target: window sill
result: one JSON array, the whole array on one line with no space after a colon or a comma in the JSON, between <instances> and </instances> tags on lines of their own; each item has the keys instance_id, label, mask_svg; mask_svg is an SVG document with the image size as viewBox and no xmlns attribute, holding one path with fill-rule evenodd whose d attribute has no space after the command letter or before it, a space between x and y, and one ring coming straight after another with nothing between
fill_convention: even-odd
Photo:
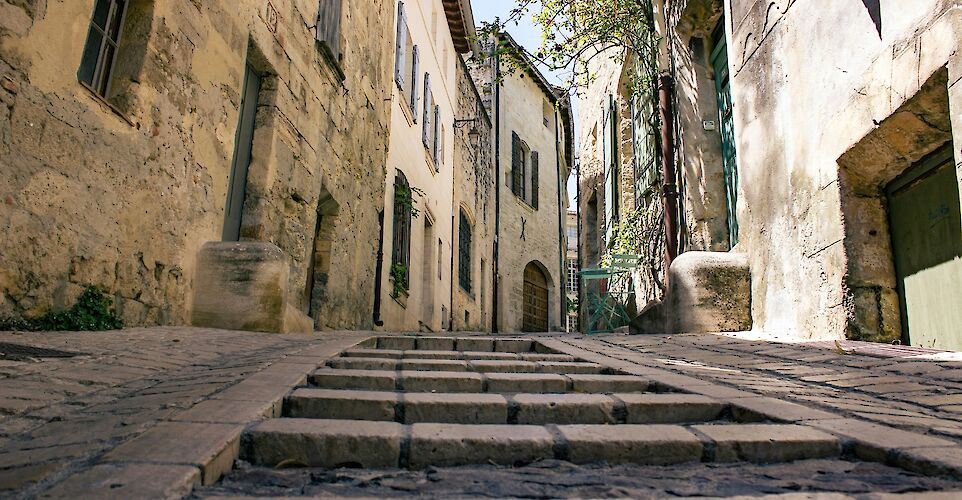
<instances>
[{"instance_id":1,"label":"window sill","mask_svg":"<svg viewBox=\"0 0 962 500\"><path fill-rule=\"evenodd\" d=\"M536 212L538 209L533 206L525 200L519 196L515 195L515 199L519 206L520 206L532 212Z\"/></svg>"},{"instance_id":2,"label":"window sill","mask_svg":"<svg viewBox=\"0 0 962 500\"><path fill-rule=\"evenodd\" d=\"M409 105L410 98L404 91L404 90L395 78L394 82L400 98L398 104L401 108L404 116L407 121L409 127L413 126L417 123L416 118L412 115L414 114Z\"/></svg>"},{"instance_id":3,"label":"window sill","mask_svg":"<svg viewBox=\"0 0 962 500\"><path fill-rule=\"evenodd\" d=\"M317 48L330 69L336 78L342 85L346 79L346 76L337 58L333 53L327 43L320 41L316 41Z\"/></svg>"},{"instance_id":4,"label":"window sill","mask_svg":"<svg viewBox=\"0 0 962 500\"><path fill-rule=\"evenodd\" d=\"M432 173L432 175L439 173L440 169L437 163L436 163L430 150L426 145L424 148L425 157L425 161Z\"/></svg>"},{"instance_id":5,"label":"window sill","mask_svg":"<svg viewBox=\"0 0 962 500\"><path fill-rule=\"evenodd\" d=\"M125 122L132 127L139 128L125 113L106 99L85 83L78 80L78 82L81 86L84 89L100 104L108 108L108 110L115 114Z\"/></svg>"}]
</instances>

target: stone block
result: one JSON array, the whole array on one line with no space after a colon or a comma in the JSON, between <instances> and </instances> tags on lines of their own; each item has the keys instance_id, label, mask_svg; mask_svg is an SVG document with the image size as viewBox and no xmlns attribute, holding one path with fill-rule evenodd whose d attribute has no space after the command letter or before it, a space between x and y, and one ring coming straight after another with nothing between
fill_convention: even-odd
<instances>
[{"instance_id":1,"label":"stone block","mask_svg":"<svg viewBox=\"0 0 962 500\"><path fill-rule=\"evenodd\" d=\"M630 424L686 423L695 422L703 422L718 419L724 411L726 405L719 401L705 396L684 394L640 394L625 393L615 394L616 398L624 402L626 413L626 422Z\"/></svg>"},{"instance_id":2,"label":"stone block","mask_svg":"<svg viewBox=\"0 0 962 500\"><path fill-rule=\"evenodd\" d=\"M181 422L195 422L245 424L267 418L274 418L280 416L281 405L274 401L246 401L211 399L199 402L189 409L174 416L171 420Z\"/></svg>"},{"instance_id":3,"label":"stone block","mask_svg":"<svg viewBox=\"0 0 962 500\"><path fill-rule=\"evenodd\" d=\"M605 395L593 394L517 394L511 397L511 404L514 409L518 424L534 424L538 425L553 424L613 424L617 423L613 413L615 402L612 398Z\"/></svg>"},{"instance_id":4,"label":"stone block","mask_svg":"<svg viewBox=\"0 0 962 500\"><path fill-rule=\"evenodd\" d=\"M855 454L860 458L867 461L884 462L892 450L901 450L925 447L950 447L956 445L953 441L872 423L857 419L847 418L836 418L838 419L805 421L806 425L846 438L852 442Z\"/></svg>"},{"instance_id":5,"label":"stone block","mask_svg":"<svg viewBox=\"0 0 962 500\"><path fill-rule=\"evenodd\" d=\"M905 469L929 476L941 476L962 479L962 447L956 446L932 447L916 448L902 451L896 454L890 461L896 465Z\"/></svg>"},{"instance_id":6,"label":"stone block","mask_svg":"<svg viewBox=\"0 0 962 500\"><path fill-rule=\"evenodd\" d=\"M58 499L106 499L155 498L172 499L186 497L201 481L201 471L197 467L184 465L132 464L108 464L97 465L68 477L43 494L43 498Z\"/></svg>"},{"instance_id":7,"label":"stone block","mask_svg":"<svg viewBox=\"0 0 962 500\"><path fill-rule=\"evenodd\" d=\"M578 361L578 359L573 356L565 354L556 354L534 353L525 352L519 354L520 360L529 361L573 362Z\"/></svg>"},{"instance_id":8,"label":"stone block","mask_svg":"<svg viewBox=\"0 0 962 500\"><path fill-rule=\"evenodd\" d=\"M447 372L439 371L432 372L400 371L399 386L406 392L443 392L478 393L482 392L483 384L481 375L476 373Z\"/></svg>"},{"instance_id":9,"label":"stone block","mask_svg":"<svg viewBox=\"0 0 962 500\"><path fill-rule=\"evenodd\" d=\"M415 350L417 338L411 337L406 337L395 336L391 337L377 337L377 349L398 350Z\"/></svg>"},{"instance_id":10,"label":"stone block","mask_svg":"<svg viewBox=\"0 0 962 500\"><path fill-rule=\"evenodd\" d=\"M314 372L310 378L312 383L320 388L389 391L395 390L395 372L386 371L321 369Z\"/></svg>"},{"instance_id":11,"label":"stone block","mask_svg":"<svg viewBox=\"0 0 962 500\"><path fill-rule=\"evenodd\" d=\"M289 298L288 293L289 261L287 255L271 242L240 242L207 242L200 249L197 259L191 323L196 326L228 329L284 333L298 331L303 325L288 315Z\"/></svg>"},{"instance_id":12,"label":"stone block","mask_svg":"<svg viewBox=\"0 0 962 500\"><path fill-rule=\"evenodd\" d=\"M395 408L399 398L395 392L373 391L339 390L304 388L296 389L285 401L284 410L284 416L295 418L338 419L349 419L379 421L395 421Z\"/></svg>"},{"instance_id":13,"label":"stone block","mask_svg":"<svg viewBox=\"0 0 962 500\"><path fill-rule=\"evenodd\" d=\"M461 351L469 351L494 352L494 339L488 338L478 338L460 337L456 339L456 350Z\"/></svg>"},{"instance_id":14,"label":"stone block","mask_svg":"<svg viewBox=\"0 0 962 500\"><path fill-rule=\"evenodd\" d=\"M469 351L464 351L462 358L468 360L516 360L520 359L519 355L515 353L491 352Z\"/></svg>"},{"instance_id":15,"label":"stone block","mask_svg":"<svg viewBox=\"0 0 962 500\"><path fill-rule=\"evenodd\" d=\"M567 391L567 380L563 376L555 374L519 373L489 373L485 375L485 392L500 393L563 393Z\"/></svg>"},{"instance_id":16,"label":"stone block","mask_svg":"<svg viewBox=\"0 0 962 500\"><path fill-rule=\"evenodd\" d=\"M396 370L399 363L399 360L388 358L381 358L342 357L329 359L326 364L330 367L336 369L371 370Z\"/></svg>"},{"instance_id":17,"label":"stone block","mask_svg":"<svg viewBox=\"0 0 962 500\"><path fill-rule=\"evenodd\" d=\"M491 463L502 465L516 465L530 463L538 460L552 458L554 441L550 433L542 426L498 425L413 424L411 428L410 463L411 468L422 468L430 466L450 466L466 464Z\"/></svg>"},{"instance_id":18,"label":"stone block","mask_svg":"<svg viewBox=\"0 0 962 500\"><path fill-rule=\"evenodd\" d=\"M340 355L343 357L349 357L372 358L376 357L381 358L389 358L398 359L404 357L404 351L399 350L383 349L361 348L353 349L345 351Z\"/></svg>"},{"instance_id":19,"label":"stone block","mask_svg":"<svg viewBox=\"0 0 962 500\"><path fill-rule=\"evenodd\" d=\"M830 419L838 417L837 415L791 402L768 397L753 397L751 398L736 398L727 400L731 405L733 415L736 421L743 422L757 422L765 420L780 422L796 422L808 420Z\"/></svg>"},{"instance_id":20,"label":"stone block","mask_svg":"<svg viewBox=\"0 0 962 500\"><path fill-rule=\"evenodd\" d=\"M536 363L538 364L538 371L542 373L577 374L601 374L607 371L605 367L597 363L583 362L570 362L564 361L560 362L552 361L541 361Z\"/></svg>"},{"instance_id":21,"label":"stone block","mask_svg":"<svg viewBox=\"0 0 962 500\"><path fill-rule=\"evenodd\" d=\"M603 375L581 374L571 374L567 376L572 382L572 389L574 392L589 393L610 393L643 392L647 391L649 387L649 383L647 379L641 377L628 375Z\"/></svg>"},{"instance_id":22,"label":"stone block","mask_svg":"<svg viewBox=\"0 0 962 500\"><path fill-rule=\"evenodd\" d=\"M614 463L632 463L642 465L664 465L689 462L696 462L701 459L703 445L697 437L683 427L667 425L562 425L557 428L567 444L567 459L575 463L605 462Z\"/></svg>"},{"instance_id":23,"label":"stone block","mask_svg":"<svg viewBox=\"0 0 962 500\"><path fill-rule=\"evenodd\" d=\"M254 464L272 467L282 464L330 468L347 466L368 468L385 467L397 467L399 463L403 425L392 422L285 418L268 420L257 424L244 434L245 445L242 458Z\"/></svg>"},{"instance_id":24,"label":"stone block","mask_svg":"<svg viewBox=\"0 0 962 500\"><path fill-rule=\"evenodd\" d=\"M443 371L469 371L468 363L466 361L458 360L434 359L422 360L424 359L404 359L399 364L401 370Z\"/></svg>"},{"instance_id":25,"label":"stone block","mask_svg":"<svg viewBox=\"0 0 962 500\"><path fill-rule=\"evenodd\" d=\"M192 465L200 468L203 485L212 484L233 467L233 463L238 454L239 441L243 425L175 422L160 423L136 438L120 445L104 456L104 461L128 461L167 464L179 464Z\"/></svg>"},{"instance_id":26,"label":"stone block","mask_svg":"<svg viewBox=\"0 0 962 500\"><path fill-rule=\"evenodd\" d=\"M498 352L519 353L527 353L533 351L533 347L534 341L526 339L496 339L494 345L494 351Z\"/></svg>"},{"instance_id":27,"label":"stone block","mask_svg":"<svg viewBox=\"0 0 962 500\"><path fill-rule=\"evenodd\" d=\"M409 393L403 395L404 423L410 424L419 423L497 424L507 424L508 404L504 396L496 394L477 394Z\"/></svg>"},{"instance_id":28,"label":"stone block","mask_svg":"<svg viewBox=\"0 0 962 500\"><path fill-rule=\"evenodd\" d=\"M691 428L711 439L714 443L714 459L721 462L746 461L762 463L781 462L805 459L833 457L840 455L841 445L838 439L827 433L806 426L773 424L731 424L727 425L698 425Z\"/></svg>"},{"instance_id":29,"label":"stone block","mask_svg":"<svg viewBox=\"0 0 962 500\"><path fill-rule=\"evenodd\" d=\"M668 281L671 285L665 300L667 311L667 331L672 333L743 331L751 329L751 279L746 255L724 252L686 252L673 261L668 272Z\"/></svg>"},{"instance_id":30,"label":"stone block","mask_svg":"<svg viewBox=\"0 0 962 500\"><path fill-rule=\"evenodd\" d=\"M418 337L416 343L416 350L441 351L453 351L455 347L455 339L450 337Z\"/></svg>"},{"instance_id":31,"label":"stone block","mask_svg":"<svg viewBox=\"0 0 962 500\"><path fill-rule=\"evenodd\" d=\"M470 363L470 368L475 371L483 373L533 373L538 372L539 368L538 364L534 362L503 360L472 360Z\"/></svg>"}]
</instances>

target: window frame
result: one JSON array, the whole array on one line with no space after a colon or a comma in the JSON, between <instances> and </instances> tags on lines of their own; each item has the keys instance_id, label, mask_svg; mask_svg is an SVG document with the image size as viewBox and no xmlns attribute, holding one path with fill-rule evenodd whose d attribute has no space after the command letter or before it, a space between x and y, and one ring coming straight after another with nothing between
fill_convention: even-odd
<instances>
[{"instance_id":1,"label":"window frame","mask_svg":"<svg viewBox=\"0 0 962 500\"><path fill-rule=\"evenodd\" d=\"M103 100L109 99L114 71L126 20L126 15L130 0L96 0L89 20L88 31L77 73L78 81L85 87ZM82 75L85 61L92 42L92 36L96 30L101 37L89 83ZM99 7L103 3L108 3L107 12L104 22L104 27L97 26L95 19ZM109 62L105 61L105 52L109 45L112 49ZM110 34L111 28L116 28L115 38L111 38ZM118 3L120 12L117 14Z\"/></svg>"},{"instance_id":2,"label":"window frame","mask_svg":"<svg viewBox=\"0 0 962 500\"><path fill-rule=\"evenodd\" d=\"M462 207L459 211L458 246L459 253L458 268L458 277L459 287L465 292L469 294L473 294L472 264L473 226L469 218Z\"/></svg>"},{"instance_id":3,"label":"window frame","mask_svg":"<svg viewBox=\"0 0 962 500\"><path fill-rule=\"evenodd\" d=\"M343 6L343 0L318 0L318 12L315 27L315 40L322 54L334 68L341 81L345 80L346 76L340 66L344 56L341 50L341 45ZM321 18L328 14L326 19Z\"/></svg>"},{"instance_id":4,"label":"window frame","mask_svg":"<svg viewBox=\"0 0 962 500\"><path fill-rule=\"evenodd\" d=\"M394 185L394 200L392 236L392 268L398 264L403 265L406 271L402 285L405 290L410 290L410 270L412 214L408 211L403 214L399 213L406 210L398 196L400 186L411 191L411 186L402 171L396 170Z\"/></svg>"}]
</instances>

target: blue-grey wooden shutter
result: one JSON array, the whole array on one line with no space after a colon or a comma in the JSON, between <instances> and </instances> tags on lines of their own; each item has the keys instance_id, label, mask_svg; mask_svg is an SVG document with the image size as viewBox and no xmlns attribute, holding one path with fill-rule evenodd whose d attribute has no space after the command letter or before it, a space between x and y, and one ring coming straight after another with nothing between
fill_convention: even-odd
<instances>
[{"instance_id":1,"label":"blue-grey wooden shutter","mask_svg":"<svg viewBox=\"0 0 962 500\"><path fill-rule=\"evenodd\" d=\"M419 73L419 53L418 46L413 46L412 55L411 81L410 88L411 89L410 96L411 100L410 105L411 114L415 123L417 122L417 111L418 95L417 76Z\"/></svg>"},{"instance_id":2,"label":"blue-grey wooden shutter","mask_svg":"<svg viewBox=\"0 0 962 500\"><path fill-rule=\"evenodd\" d=\"M407 76L405 73L405 56L407 32L407 25L403 2L399 2L398 7L397 32L395 62L395 79L397 84L403 89L405 86L405 80Z\"/></svg>"},{"instance_id":3,"label":"blue-grey wooden shutter","mask_svg":"<svg viewBox=\"0 0 962 500\"><path fill-rule=\"evenodd\" d=\"M316 27L316 37L317 41L327 46L335 60L339 60L340 56L340 31L342 0L319 0L318 15Z\"/></svg>"},{"instance_id":4,"label":"blue-grey wooden shutter","mask_svg":"<svg viewBox=\"0 0 962 500\"><path fill-rule=\"evenodd\" d=\"M512 175L511 188L513 193L520 196L524 180L523 175L523 165L524 163L522 147L520 138L516 132L512 132Z\"/></svg>"},{"instance_id":5,"label":"blue-grey wooden shutter","mask_svg":"<svg viewBox=\"0 0 962 500\"><path fill-rule=\"evenodd\" d=\"M538 208L539 184L539 154L536 150L531 153L531 206L536 209Z\"/></svg>"},{"instance_id":6,"label":"blue-grey wooden shutter","mask_svg":"<svg viewBox=\"0 0 962 500\"><path fill-rule=\"evenodd\" d=\"M433 144L433 157L437 165L440 164L440 158L441 154L440 147L440 107L435 104L433 112L432 126Z\"/></svg>"},{"instance_id":7,"label":"blue-grey wooden shutter","mask_svg":"<svg viewBox=\"0 0 962 500\"><path fill-rule=\"evenodd\" d=\"M431 124L431 119L433 115L433 97L430 86L430 75L425 72L424 81L424 105L423 112L422 135L422 142L425 147L431 147L432 142L430 142Z\"/></svg>"}]
</instances>

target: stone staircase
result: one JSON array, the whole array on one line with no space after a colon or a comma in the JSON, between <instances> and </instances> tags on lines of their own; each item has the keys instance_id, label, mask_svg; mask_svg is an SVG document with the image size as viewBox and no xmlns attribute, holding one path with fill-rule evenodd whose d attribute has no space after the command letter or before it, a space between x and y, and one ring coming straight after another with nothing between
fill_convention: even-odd
<instances>
[{"instance_id":1,"label":"stone staircase","mask_svg":"<svg viewBox=\"0 0 962 500\"><path fill-rule=\"evenodd\" d=\"M295 389L285 400L281 418L265 420L248 429L242 439L241 458L252 464L271 467L300 466L320 467L413 468L475 464L521 465L544 459L556 459L579 463L599 462L662 465L690 462L776 462L840 456L842 445L836 437L806 426L734 421L729 404L706 396L666 391L642 377L620 374L608 367L557 352L532 339L510 338L376 337L340 354L310 376L308 386Z\"/></svg>"}]
</instances>

